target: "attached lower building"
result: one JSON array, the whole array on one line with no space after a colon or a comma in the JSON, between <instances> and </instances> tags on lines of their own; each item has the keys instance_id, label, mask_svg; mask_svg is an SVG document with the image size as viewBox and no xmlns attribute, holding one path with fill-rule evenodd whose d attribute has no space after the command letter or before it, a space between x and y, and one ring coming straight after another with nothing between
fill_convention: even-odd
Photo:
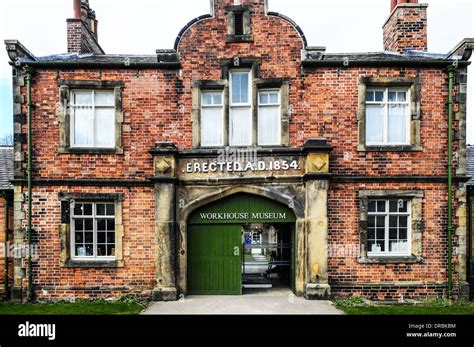
<instances>
[{"instance_id":1,"label":"attached lower building","mask_svg":"<svg viewBox=\"0 0 474 347\"><path fill-rule=\"evenodd\" d=\"M195 18L180 31L173 49L161 50L150 56L105 54L97 40L97 20L87 1L74 1L76 18L68 19L68 53L38 58L16 40L5 41L13 72L14 145L14 245L33 250L14 259L12 297L45 299L118 296L128 293L158 300L176 300L182 295L239 295L258 289L286 288L309 299L353 295L382 300L397 300L401 298L465 297L469 291L467 272L469 241L467 229L466 114L467 69L474 40L465 39L447 54L427 54L427 5L412 1L392 1L392 10L384 26L384 52L330 55L323 47L310 47L302 30L288 17L268 10L265 0L242 1L212 0L210 14Z\"/></svg>"}]
</instances>

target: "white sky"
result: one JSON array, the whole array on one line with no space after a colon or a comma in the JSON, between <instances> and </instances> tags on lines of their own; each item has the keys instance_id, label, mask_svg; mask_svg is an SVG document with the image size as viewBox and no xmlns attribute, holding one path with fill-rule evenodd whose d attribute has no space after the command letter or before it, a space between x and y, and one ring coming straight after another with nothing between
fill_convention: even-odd
<instances>
[{"instance_id":1,"label":"white sky","mask_svg":"<svg viewBox=\"0 0 474 347\"><path fill-rule=\"evenodd\" d=\"M131 1L113 0L90 0L91 7L96 11L99 22L99 40L106 53L154 54L156 48L172 48L179 31L190 19L209 12L209 0L135 0ZM328 52L355 52L382 51L382 26L389 14L390 0L269 0L270 10L282 13L295 20L305 33L309 45L318 46L326 46ZM66 52L66 18L73 16L73 0L2 0L0 4L0 39L18 39L34 54L38 56ZM463 38L474 37L474 6L472 0L426 0L421 2L428 3L429 51L433 53L447 53ZM11 73L6 53L0 53L0 136L12 131ZM468 142L474 144L474 75L471 75L469 84L468 119Z\"/></svg>"}]
</instances>

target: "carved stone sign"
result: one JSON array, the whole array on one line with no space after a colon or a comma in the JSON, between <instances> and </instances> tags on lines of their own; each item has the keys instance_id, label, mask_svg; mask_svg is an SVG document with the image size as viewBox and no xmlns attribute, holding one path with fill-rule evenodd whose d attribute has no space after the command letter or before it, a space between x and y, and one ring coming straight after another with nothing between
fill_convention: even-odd
<instances>
[{"instance_id":1,"label":"carved stone sign","mask_svg":"<svg viewBox=\"0 0 474 347\"><path fill-rule=\"evenodd\" d=\"M220 160L220 158L188 158L180 160L178 174L181 179L187 179L213 177L221 178L228 177L255 177L296 176L305 174L305 162L303 157L296 156L290 157L280 156L282 157L268 157L266 158L260 157L250 160Z\"/></svg>"}]
</instances>

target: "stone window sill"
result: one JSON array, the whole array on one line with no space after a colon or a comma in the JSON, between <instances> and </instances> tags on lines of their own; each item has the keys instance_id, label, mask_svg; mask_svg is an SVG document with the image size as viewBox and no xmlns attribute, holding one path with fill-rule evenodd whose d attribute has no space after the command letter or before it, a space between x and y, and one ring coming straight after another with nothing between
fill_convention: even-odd
<instances>
[{"instance_id":1,"label":"stone window sill","mask_svg":"<svg viewBox=\"0 0 474 347\"><path fill-rule=\"evenodd\" d=\"M119 261L86 261L70 260L66 262L65 261L64 267L69 268L117 268L122 267Z\"/></svg>"},{"instance_id":2,"label":"stone window sill","mask_svg":"<svg viewBox=\"0 0 474 347\"><path fill-rule=\"evenodd\" d=\"M226 38L226 43L236 43L253 42L253 36L251 35L227 35Z\"/></svg>"},{"instance_id":3,"label":"stone window sill","mask_svg":"<svg viewBox=\"0 0 474 347\"><path fill-rule=\"evenodd\" d=\"M364 258L359 258L358 261L361 264L408 264L421 263L423 262L423 258L414 256L389 256L385 257L381 256L368 256Z\"/></svg>"},{"instance_id":4,"label":"stone window sill","mask_svg":"<svg viewBox=\"0 0 474 347\"><path fill-rule=\"evenodd\" d=\"M423 147L416 145L411 145L389 146L369 146L359 145L357 149L360 152L416 152L423 151Z\"/></svg>"},{"instance_id":5,"label":"stone window sill","mask_svg":"<svg viewBox=\"0 0 474 347\"><path fill-rule=\"evenodd\" d=\"M65 149L61 149L59 150L59 154L123 154L123 149L111 148L67 148Z\"/></svg>"}]
</instances>

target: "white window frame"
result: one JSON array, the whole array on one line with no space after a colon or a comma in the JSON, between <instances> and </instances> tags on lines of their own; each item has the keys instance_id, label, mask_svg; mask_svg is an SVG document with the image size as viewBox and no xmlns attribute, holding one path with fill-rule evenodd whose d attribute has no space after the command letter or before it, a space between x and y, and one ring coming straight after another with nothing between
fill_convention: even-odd
<instances>
[{"instance_id":1,"label":"white window frame","mask_svg":"<svg viewBox=\"0 0 474 347\"><path fill-rule=\"evenodd\" d=\"M75 261L114 261L117 259L117 255L113 256L98 256L97 253L98 242L97 241L97 219L112 219L115 221L117 210L116 212L116 207L115 202L107 201L81 201L77 204L92 204L92 215L88 216L80 215L76 216L74 213L74 207L75 203L71 203L70 211L71 211L70 215L71 237L70 241L71 247L71 259ZM77 256L76 253L75 230L75 219L93 219L93 256ZM107 216L97 215L97 204L114 204L114 216ZM116 227L114 231L115 236L114 243L115 247L117 247L117 232Z\"/></svg>"},{"instance_id":2,"label":"white window frame","mask_svg":"<svg viewBox=\"0 0 474 347\"><path fill-rule=\"evenodd\" d=\"M366 105L378 105L384 107L383 122L383 142L370 142L366 141L366 146L405 146L411 144L410 135L410 123L411 104L410 100L411 100L410 88L390 87L385 88L367 88L367 92L384 92L384 101L366 101ZM402 104L406 105L405 125L406 127L405 134L406 142L388 142L388 135L389 131L388 126L388 119L389 105L399 105ZM390 102L388 99L388 92L406 92L406 102ZM366 118L367 116L367 110L366 112Z\"/></svg>"},{"instance_id":3,"label":"white window frame","mask_svg":"<svg viewBox=\"0 0 474 347\"><path fill-rule=\"evenodd\" d=\"M97 124L96 109L99 108L107 109L111 109L115 111L115 105L96 105L95 100L95 94L97 91L106 92L104 91L110 92L114 95L114 90L110 89L99 90L91 89L76 89L71 91L71 95L69 107L71 112L70 123L70 148L100 148L111 149L115 148L115 139L110 146L97 146ZM93 115L93 132L92 136L93 140L93 143L87 145L83 144L79 145L75 143L75 122L76 114L75 110L78 108L84 108L82 107L90 108ZM86 92L90 92L92 95L92 105L76 105L74 102L76 93L83 93ZM113 135L114 140L116 136L115 122L114 120Z\"/></svg>"},{"instance_id":4,"label":"white window frame","mask_svg":"<svg viewBox=\"0 0 474 347\"><path fill-rule=\"evenodd\" d=\"M261 143L259 140L259 136L257 136L257 145L262 146L280 146L281 144L281 90L279 89L274 88L270 89L264 89L258 90L257 100L258 108L258 117L260 117L260 110L261 108L278 106L278 120L277 124L278 128L278 138L279 140L275 143ZM262 104L260 101L260 95L265 93L277 93L278 98L277 103L272 103ZM257 130L259 134L259 118L257 121Z\"/></svg>"},{"instance_id":5,"label":"white window frame","mask_svg":"<svg viewBox=\"0 0 474 347\"><path fill-rule=\"evenodd\" d=\"M222 128L221 130L222 134L222 139L221 143L219 143L203 145L202 128L203 130L202 123L202 117L201 118L201 122L200 126L201 132L201 137L200 139L201 147L217 147L224 146L225 136L225 131L224 108L224 94L222 90L218 91L214 90L202 90L201 93L201 110L208 108L209 109L216 109L220 108L221 112ZM221 98L221 104L217 104L207 105L204 102L204 98L205 94L220 94ZM201 114L202 115L202 111Z\"/></svg>"},{"instance_id":6,"label":"white window frame","mask_svg":"<svg viewBox=\"0 0 474 347\"><path fill-rule=\"evenodd\" d=\"M412 251L412 214L411 205L412 203L410 199L403 199L389 198L385 199L381 198L375 198L373 199L369 199L369 202L373 201L377 202L384 201L385 203L385 212L371 212L367 211L367 221L370 216L380 216L385 217L384 238L384 244L385 252L372 252L368 247L368 236L367 239L367 257L382 257L405 256L410 256ZM390 216L407 216L407 250L404 252L390 252L389 247L389 228L390 230L389 221ZM407 212L389 212L389 202L396 200L402 200L407 202ZM367 228L367 236L368 234L368 226Z\"/></svg>"},{"instance_id":7,"label":"white window frame","mask_svg":"<svg viewBox=\"0 0 474 347\"><path fill-rule=\"evenodd\" d=\"M231 131L230 131L232 115L233 110L240 108L249 108L251 122L249 132L252 134L253 132L253 91L252 84L253 86L252 76L252 70L246 69L234 69L229 72L230 87L229 85L229 145L237 147L252 146L253 144L252 135L249 142L251 143L245 144L232 144L231 141ZM241 74L246 72L248 75L248 103L233 103L233 79L235 74Z\"/></svg>"}]
</instances>

